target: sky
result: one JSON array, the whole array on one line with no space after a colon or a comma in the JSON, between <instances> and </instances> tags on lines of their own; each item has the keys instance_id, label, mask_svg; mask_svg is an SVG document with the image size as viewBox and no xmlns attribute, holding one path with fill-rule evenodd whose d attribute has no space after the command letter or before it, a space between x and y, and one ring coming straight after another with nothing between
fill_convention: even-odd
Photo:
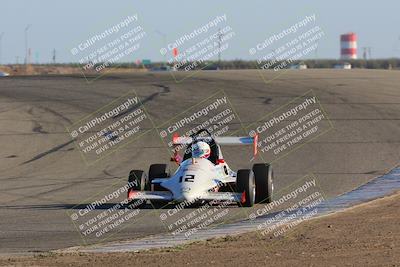
<instances>
[{"instance_id":1,"label":"sky","mask_svg":"<svg viewBox=\"0 0 400 267\"><path fill-rule=\"evenodd\" d=\"M302 19L307 15L316 14L316 24L322 28L325 34L319 42L316 52L308 55L309 58L338 58L340 49L339 34L355 31L358 37L358 56L362 57L362 47L371 47L371 58L400 57L400 15L399 17L400 1L391 0L373 1L358 0L348 1L341 0L329 1L282 0L278 1L239 1L225 0L179 1L175 0L165 1L133 1L117 0L113 1L95 0L72 0L68 1L54 0L2 0L0 11L0 34L4 33L1 39L1 63L23 63L25 55L25 27L31 25L27 32L28 46L31 50L31 61L35 63L51 63L53 50L56 49L56 62L75 62L79 59L71 53L71 49L94 34L102 32L129 16L138 14L138 22L147 34L140 42L140 48L127 60L144 59L159 61L165 59L159 51L164 45L164 38L169 43L203 25L218 16L226 15L227 19L226 24L233 29L235 36L229 42L229 49L224 50L221 55L222 59L257 59L249 53L249 49L273 34L279 32Z\"/></svg>"}]
</instances>

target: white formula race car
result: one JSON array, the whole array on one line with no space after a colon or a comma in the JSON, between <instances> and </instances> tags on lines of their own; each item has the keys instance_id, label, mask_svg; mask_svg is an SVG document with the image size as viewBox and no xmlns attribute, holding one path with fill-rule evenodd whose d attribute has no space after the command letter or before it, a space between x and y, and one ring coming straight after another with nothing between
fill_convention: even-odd
<instances>
[{"instance_id":1,"label":"white formula race car","mask_svg":"<svg viewBox=\"0 0 400 267\"><path fill-rule=\"evenodd\" d=\"M230 169L223 157L220 145L252 145L254 157L257 153L257 137L213 137L207 130L203 129L189 137L173 136L173 142L174 146L186 147L183 158L176 152L171 160L177 162L179 166L173 175L169 175L167 164L152 164L147 175L143 170L131 170L128 179L129 184L128 199L131 203L138 200L144 205L148 199L155 206L161 206L170 202L177 203L181 202L196 203L211 201L230 201L242 207L250 207L257 203L271 203L273 194L273 174L272 167L268 164L261 163L252 165L252 169L241 169L236 172ZM194 148L201 143L210 145L207 157L196 156Z\"/></svg>"}]
</instances>

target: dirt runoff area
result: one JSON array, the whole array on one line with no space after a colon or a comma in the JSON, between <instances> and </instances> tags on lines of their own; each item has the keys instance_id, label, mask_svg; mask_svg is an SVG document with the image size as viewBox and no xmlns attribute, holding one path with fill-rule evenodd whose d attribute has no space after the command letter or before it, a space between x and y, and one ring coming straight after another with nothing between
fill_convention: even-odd
<instances>
[{"instance_id":1,"label":"dirt runoff area","mask_svg":"<svg viewBox=\"0 0 400 267\"><path fill-rule=\"evenodd\" d=\"M259 233L255 232L238 236L215 239L167 249L158 249L139 252L99 254L75 253L70 254L43 253L30 256L0 256L0 266L185 266L202 266L206 264L212 266L348 266L400 266L400 192L393 195L351 208L339 213L314 219L303 223L278 237L271 236L263 236Z\"/></svg>"}]
</instances>

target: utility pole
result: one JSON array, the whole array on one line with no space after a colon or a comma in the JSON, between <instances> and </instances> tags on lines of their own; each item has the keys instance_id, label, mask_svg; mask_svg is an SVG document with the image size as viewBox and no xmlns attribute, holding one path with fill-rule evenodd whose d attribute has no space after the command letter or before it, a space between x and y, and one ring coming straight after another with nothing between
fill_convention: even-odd
<instances>
[{"instance_id":1,"label":"utility pole","mask_svg":"<svg viewBox=\"0 0 400 267\"><path fill-rule=\"evenodd\" d=\"M364 60L371 59L371 51L372 47L362 47L363 49L363 58Z\"/></svg>"},{"instance_id":2,"label":"utility pole","mask_svg":"<svg viewBox=\"0 0 400 267\"><path fill-rule=\"evenodd\" d=\"M315 49L314 63L314 67L315 69L317 65L318 51L318 44Z\"/></svg>"},{"instance_id":3,"label":"utility pole","mask_svg":"<svg viewBox=\"0 0 400 267\"><path fill-rule=\"evenodd\" d=\"M28 31L31 26L31 24L28 24L25 29L24 34L25 32L24 38L25 36L25 63L26 65L29 64L28 59L28 55L29 57L28 52L29 54L28 49Z\"/></svg>"},{"instance_id":4,"label":"utility pole","mask_svg":"<svg viewBox=\"0 0 400 267\"><path fill-rule=\"evenodd\" d=\"M367 48L365 47L363 47L363 59L366 60L367 60Z\"/></svg>"},{"instance_id":5,"label":"utility pole","mask_svg":"<svg viewBox=\"0 0 400 267\"><path fill-rule=\"evenodd\" d=\"M54 48L52 58L53 65L54 64L56 63L56 51Z\"/></svg>"},{"instance_id":6,"label":"utility pole","mask_svg":"<svg viewBox=\"0 0 400 267\"><path fill-rule=\"evenodd\" d=\"M4 33L3 31L0 35L0 66L2 62L2 40Z\"/></svg>"},{"instance_id":7,"label":"utility pole","mask_svg":"<svg viewBox=\"0 0 400 267\"><path fill-rule=\"evenodd\" d=\"M221 58L221 48L222 38L223 34L221 33L221 29L219 29L218 38L218 69L220 68Z\"/></svg>"}]
</instances>

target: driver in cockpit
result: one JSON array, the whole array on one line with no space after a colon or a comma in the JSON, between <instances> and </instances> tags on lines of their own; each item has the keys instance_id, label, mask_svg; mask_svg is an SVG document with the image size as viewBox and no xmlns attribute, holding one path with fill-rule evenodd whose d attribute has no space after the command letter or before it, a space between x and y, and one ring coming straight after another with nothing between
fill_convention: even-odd
<instances>
[{"instance_id":1,"label":"driver in cockpit","mask_svg":"<svg viewBox=\"0 0 400 267\"><path fill-rule=\"evenodd\" d=\"M198 142L192 145L192 158L204 158L208 159L211 153L211 151L210 147L207 143L202 141L198 141Z\"/></svg>"}]
</instances>

